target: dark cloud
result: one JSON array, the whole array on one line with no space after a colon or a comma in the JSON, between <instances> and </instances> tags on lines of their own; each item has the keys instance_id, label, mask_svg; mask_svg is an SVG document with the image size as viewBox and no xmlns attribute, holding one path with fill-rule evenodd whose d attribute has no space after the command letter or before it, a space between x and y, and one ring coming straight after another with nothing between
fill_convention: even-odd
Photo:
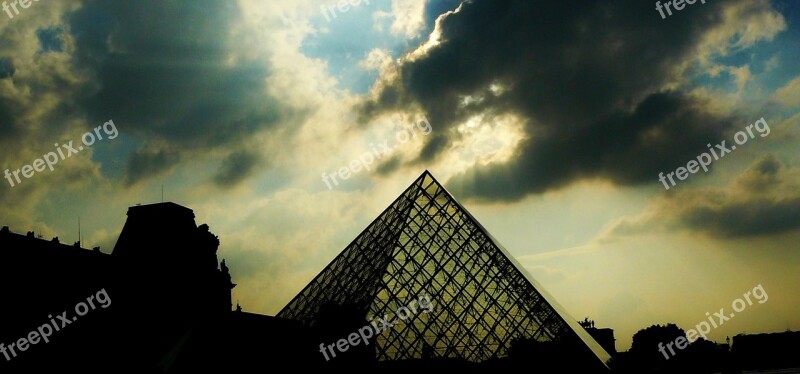
<instances>
[{"instance_id":1,"label":"dark cloud","mask_svg":"<svg viewBox=\"0 0 800 374\"><path fill-rule=\"evenodd\" d=\"M386 175L390 174L396 170L401 166L401 160L399 156L394 156L389 159L380 163L376 169L376 172L381 175Z\"/></svg>"},{"instance_id":2,"label":"dark cloud","mask_svg":"<svg viewBox=\"0 0 800 374\"><path fill-rule=\"evenodd\" d=\"M230 187L235 185L242 181L252 173L259 160L258 155L247 151L239 151L230 155L224 160L221 168L217 175L215 176L214 181L219 187Z\"/></svg>"},{"instance_id":3,"label":"dark cloud","mask_svg":"<svg viewBox=\"0 0 800 374\"><path fill-rule=\"evenodd\" d=\"M785 178L786 168L775 155L768 154L751 166L748 171L737 179L737 186L743 190L754 193L762 193L781 186Z\"/></svg>"},{"instance_id":4,"label":"dark cloud","mask_svg":"<svg viewBox=\"0 0 800 374\"><path fill-rule=\"evenodd\" d=\"M12 60L6 57L2 57L4 58L0 58L0 79L4 79L8 78L13 77L16 70Z\"/></svg>"},{"instance_id":5,"label":"dark cloud","mask_svg":"<svg viewBox=\"0 0 800 374\"><path fill-rule=\"evenodd\" d=\"M35 31L41 47L42 52L59 52L63 51L63 29L56 27L52 28L42 29Z\"/></svg>"},{"instance_id":6,"label":"dark cloud","mask_svg":"<svg viewBox=\"0 0 800 374\"><path fill-rule=\"evenodd\" d=\"M156 150L152 149L142 149L131 155L127 164L127 173L125 177L125 185L130 186L134 185L146 179L163 173L169 170L179 162L180 156L174 152L169 150L161 149Z\"/></svg>"},{"instance_id":7,"label":"dark cloud","mask_svg":"<svg viewBox=\"0 0 800 374\"><path fill-rule=\"evenodd\" d=\"M455 10L463 0L439 0L435 1L428 1L425 6L424 14L425 24L425 28L422 35L424 38L424 34L430 33L434 28L436 19L441 15L449 11Z\"/></svg>"},{"instance_id":8,"label":"dark cloud","mask_svg":"<svg viewBox=\"0 0 800 374\"><path fill-rule=\"evenodd\" d=\"M19 109L12 100L5 99L0 99L0 140L5 148L9 148L11 143L15 142L15 136L19 134L18 127L18 123ZM0 79L12 79L16 71L16 68L12 59L8 57L0 57ZM5 156L3 161L6 161Z\"/></svg>"},{"instance_id":9,"label":"dark cloud","mask_svg":"<svg viewBox=\"0 0 800 374\"><path fill-rule=\"evenodd\" d=\"M12 103L7 100L0 100L0 141L12 141L14 136L18 133L16 124L17 122L14 108Z\"/></svg>"},{"instance_id":10,"label":"dark cloud","mask_svg":"<svg viewBox=\"0 0 800 374\"><path fill-rule=\"evenodd\" d=\"M724 188L681 188L664 195L653 203L641 217L623 220L610 229L611 236L627 236L665 228L671 230L687 230L703 233L717 238L730 239L775 235L800 230L800 170L787 168L775 155L766 155L752 164L745 172L735 178L730 185Z\"/></svg>"},{"instance_id":11,"label":"dark cloud","mask_svg":"<svg viewBox=\"0 0 800 374\"><path fill-rule=\"evenodd\" d=\"M437 132L420 156L423 161L430 161L442 154L450 140L457 140L458 132L448 130L478 113L489 117L513 114L523 119L529 140L522 144L518 157L502 165L476 166L447 183L458 195L495 200L515 200L527 195L561 187L584 178L603 178L619 184L637 184L654 181L659 171L674 169L723 138L733 119L716 117L703 109L703 103L681 91L663 91L662 87L674 78L677 67L696 54L701 35L721 21L722 2L690 6L663 21L651 3L631 0L594 2L507 0L475 0L462 3L458 12L440 19L441 43L421 56L402 63L396 79L382 83L375 100L365 103L360 113L365 118L414 105L421 107L431 122L438 125ZM479 99L465 106L463 98L467 96Z\"/></svg>"},{"instance_id":12,"label":"dark cloud","mask_svg":"<svg viewBox=\"0 0 800 374\"><path fill-rule=\"evenodd\" d=\"M456 190L484 199L512 200L521 198L530 193L539 193L563 186L578 179L600 177L612 180L620 184L656 183L659 171L672 170L706 150L709 139L718 139L730 121L723 118L717 118L702 111L695 103L683 96L673 93L660 93L649 96L630 113L621 111L577 129L563 129L552 136L544 135L532 139L521 145L523 158L501 168L479 165L450 182ZM476 181L493 181L490 183L465 183L465 180Z\"/></svg>"},{"instance_id":13,"label":"dark cloud","mask_svg":"<svg viewBox=\"0 0 800 374\"><path fill-rule=\"evenodd\" d=\"M777 157L769 154L754 162L741 176L737 177L730 189L722 193L713 190L702 193L708 198L703 202L697 200L680 214L679 218L685 227L703 231L718 237L733 238L779 234L790 231L800 229L800 192L797 188L800 184L796 171L785 167Z\"/></svg>"},{"instance_id":14,"label":"dark cloud","mask_svg":"<svg viewBox=\"0 0 800 374\"><path fill-rule=\"evenodd\" d=\"M449 142L449 138L445 135L440 133L437 133L432 136L424 146L422 150L420 155L420 159L426 160L434 157L446 148L446 147Z\"/></svg>"},{"instance_id":15,"label":"dark cloud","mask_svg":"<svg viewBox=\"0 0 800 374\"><path fill-rule=\"evenodd\" d=\"M235 148L252 134L276 126L280 112L274 99L266 96L264 83L270 72L264 61L251 59L231 60L235 52L230 48L238 42L231 37L231 27L239 15L235 3L206 0L164 2L159 0L88 2L71 17L71 30L75 35L77 64L92 77L95 87L82 99L92 123L111 117L127 126L123 131L141 138L166 142L176 155L218 148L227 149ZM151 170L156 172L179 158L135 155L127 172L128 181L153 175L142 171Z\"/></svg>"},{"instance_id":16,"label":"dark cloud","mask_svg":"<svg viewBox=\"0 0 800 374\"><path fill-rule=\"evenodd\" d=\"M772 235L800 229L800 196L782 200L757 199L752 201L736 202L713 207L699 207L689 210L681 217L685 225L711 234L715 236L734 239L744 237Z\"/></svg>"}]
</instances>

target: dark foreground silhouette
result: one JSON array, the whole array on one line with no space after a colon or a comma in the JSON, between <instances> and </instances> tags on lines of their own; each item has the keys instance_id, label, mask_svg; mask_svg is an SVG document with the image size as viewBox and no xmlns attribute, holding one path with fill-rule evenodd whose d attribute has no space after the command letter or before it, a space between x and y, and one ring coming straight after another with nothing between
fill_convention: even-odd
<instances>
[{"instance_id":1,"label":"dark foreground silhouette","mask_svg":"<svg viewBox=\"0 0 800 374\"><path fill-rule=\"evenodd\" d=\"M320 344L338 341L367 323L345 305L325 304L318 324L312 328L294 320L232 310L231 291L235 286L224 261L219 263L216 252L220 243L206 225L196 226L192 210L170 202L129 208L127 221L111 254L58 242L57 238L49 239L37 238L35 233L17 234L4 227L0 232L0 279L2 283L0 317L0 373L26 373L52 370L91 373L189 373L214 371L232 373L274 370L284 367L315 370L348 369L357 372L397 372L442 370L473 373L521 370L537 373L579 372L583 373L608 372L577 339L549 342L514 340L506 356L477 363L458 359L434 358L433 347L421 347L416 359L376 360L376 344L360 345L327 360L320 352ZM648 353L644 359L635 352L620 353L610 364L617 372L735 372L741 369L789 367L797 364L798 333L780 336L782 350L774 347L774 337L756 335L735 337L732 352L712 344L685 352L690 359L675 359L672 368L657 363ZM613 332L608 343L613 352Z\"/></svg>"},{"instance_id":2,"label":"dark foreground silhouette","mask_svg":"<svg viewBox=\"0 0 800 374\"><path fill-rule=\"evenodd\" d=\"M46 370L76 370L83 373L105 372L174 373L216 370L223 372L248 372L271 365L316 369L344 367L361 371L396 371L414 368L455 369L466 372L510 368L516 361L528 366L530 357L545 356L553 360L537 360L537 367L573 367L591 371L598 369L596 361L558 360L558 352L586 349L577 342L553 344L515 343L514 350L519 359L490 359L480 364L454 359L421 358L412 360L376 361L374 344L362 345L327 361L318 347L323 342L333 342L367 323L344 313L341 306L331 306L323 318L327 322L311 328L292 320L232 310L231 291L234 285L225 262L219 262L216 253L220 242L207 225L196 226L192 210L172 203L130 207L127 221L111 254L82 248L78 243L71 245L36 237L35 233L17 234L4 227L0 232L0 256L3 306L0 314L0 372L38 372Z\"/></svg>"}]
</instances>

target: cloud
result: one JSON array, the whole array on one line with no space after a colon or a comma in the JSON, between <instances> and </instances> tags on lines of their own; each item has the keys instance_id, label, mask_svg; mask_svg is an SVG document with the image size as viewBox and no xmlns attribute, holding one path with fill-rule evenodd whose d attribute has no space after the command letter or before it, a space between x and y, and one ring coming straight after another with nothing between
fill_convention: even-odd
<instances>
[{"instance_id":1,"label":"cloud","mask_svg":"<svg viewBox=\"0 0 800 374\"><path fill-rule=\"evenodd\" d=\"M718 76L722 71L727 72L731 76L735 83L737 87L738 92L742 92L745 87L749 82L753 80L753 76L748 65L745 65L740 67L719 65L716 65L709 69L710 76L714 77Z\"/></svg>"},{"instance_id":2,"label":"cloud","mask_svg":"<svg viewBox=\"0 0 800 374\"><path fill-rule=\"evenodd\" d=\"M684 213L682 219L686 226L692 226L718 237L727 238L735 238L779 234L800 228L800 195L778 201L762 199L709 206L697 207Z\"/></svg>"},{"instance_id":3,"label":"cloud","mask_svg":"<svg viewBox=\"0 0 800 374\"><path fill-rule=\"evenodd\" d=\"M54 144L80 139L80 135L90 127L77 109L75 102L86 80L75 70L69 52L73 50L73 41L70 36L56 33L64 26L64 15L80 7L79 1L64 0L15 15L13 21L0 23L0 106L0 148L4 149L0 157L0 166L14 170L31 163L53 148ZM7 224L29 227L37 221L45 215L36 211L37 205L44 205L42 201L62 192L87 187L99 175L99 169L89 159L93 151L83 151L81 155L59 163L56 171L40 173L13 188L8 185L0 197L0 216L4 217Z\"/></svg>"},{"instance_id":4,"label":"cloud","mask_svg":"<svg viewBox=\"0 0 800 374\"><path fill-rule=\"evenodd\" d=\"M800 76L794 79L788 83L784 86L775 91L771 97L772 101L774 101L786 107L796 107L800 106Z\"/></svg>"},{"instance_id":5,"label":"cloud","mask_svg":"<svg viewBox=\"0 0 800 374\"><path fill-rule=\"evenodd\" d=\"M246 308L264 313L274 314L294 296L315 275L350 242L383 207L365 205L362 194L342 194L337 198L320 199L319 195L295 188L287 188L269 197L255 196L239 199L205 199L193 207L200 220L211 223L213 232L220 236L221 244L218 256L227 259L235 282L239 284L234 291ZM231 215L230 211L236 211L237 215Z\"/></svg>"},{"instance_id":6,"label":"cloud","mask_svg":"<svg viewBox=\"0 0 800 374\"><path fill-rule=\"evenodd\" d=\"M420 161L433 162L465 138L456 128L478 115L494 118L513 116L523 123L526 141L516 146L517 156L504 162L485 164L477 162L447 182L453 191L461 196L489 200L510 201L566 186L583 179L604 179L620 185L636 185L650 180L660 170L670 169L706 148L705 144L723 139L733 123L740 123L735 114L711 113L709 100L682 89L689 66L699 63L699 56L711 57L752 46L755 41L769 39L786 26L767 26L767 20L783 19L765 3L755 6L741 2L713 3L687 8L678 15L680 22L662 21L651 4L634 1L568 3L515 0L476 0L462 3L456 11L440 16L427 42L405 57L374 86L373 95L361 108L362 118L367 119L392 110L420 108L438 128L420 155ZM726 67L741 88L751 79L748 66L737 68ZM710 41L724 37L727 47L711 47Z\"/></svg>"},{"instance_id":7,"label":"cloud","mask_svg":"<svg viewBox=\"0 0 800 374\"><path fill-rule=\"evenodd\" d=\"M786 167L776 156L769 154L756 161L744 172L732 181L730 185L724 188L683 188L663 195L655 201L638 217L622 219L611 226L603 237L607 239L660 231L686 231L705 234L719 239L731 239L777 235L800 230L800 169Z\"/></svg>"},{"instance_id":8,"label":"cloud","mask_svg":"<svg viewBox=\"0 0 800 374\"><path fill-rule=\"evenodd\" d=\"M383 66L392 62L390 51L380 48L376 48L371 50L364 59L358 62L358 66L366 70L379 70Z\"/></svg>"},{"instance_id":9,"label":"cloud","mask_svg":"<svg viewBox=\"0 0 800 374\"><path fill-rule=\"evenodd\" d=\"M283 110L274 98L266 93L271 71L269 61L249 55L238 43L234 26L243 16L235 4L210 1L175 2L166 7L162 1L146 0L133 2L125 1L90 2L71 16L71 29L76 41L75 57L78 66L91 77L92 87L80 98L90 120L112 117L126 128L121 130L136 137L169 144L171 153L168 158L163 152L154 155L137 154L129 165L127 181L148 177L188 155L217 150L229 150L254 134L278 127ZM153 9L158 9L159 17L152 17Z\"/></svg>"},{"instance_id":10,"label":"cloud","mask_svg":"<svg viewBox=\"0 0 800 374\"><path fill-rule=\"evenodd\" d=\"M125 176L125 186L131 186L141 182L145 179L165 173L177 164L180 160L180 155L167 148L156 149L152 148L141 149L131 155L127 164L127 172Z\"/></svg>"},{"instance_id":11,"label":"cloud","mask_svg":"<svg viewBox=\"0 0 800 374\"><path fill-rule=\"evenodd\" d=\"M394 156L387 160L380 163L376 169L376 173L383 175L387 175L398 169L401 165L402 159L398 156Z\"/></svg>"},{"instance_id":12,"label":"cloud","mask_svg":"<svg viewBox=\"0 0 800 374\"><path fill-rule=\"evenodd\" d=\"M599 178L609 179L619 184L635 185L651 181L658 171L674 168L676 161L691 158L705 150L708 139L718 139L732 121L726 118L718 118L701 110L701 104L679 94L668 92L650 95L631 112L622 112L610 114L605 118L576 129L563 129L554 136L534 136L521 146L524 158L507 163L502 169L492 164L476 166L466 173L456 176L452 183L461 194L489 199L508 200L520 199L530 192L539 193L558 188L580 179ZM465 183L478 180L484 183Z\"/></svg>"},{"instance_id":13,"label":"cloud","mask_svg":"<svg viewBox=\"0 0 800 374\"><path fill-rule=\"evenodd\" d=\"M15 106L8 100L0 100L0 140L11 138L18 133L17 129L16 110Z\"/></svg>"},{"instance_id":14,"label":"cloud","mask_svg":"<svg viewBox=\"0 0 800 374\"><path fill-rule=\"evenodd\" d=\"M390 29L391 33L395 35L402 35L409 39L418 37L424 27L425 5L426 1L422 0L392 0L392 12L393 22Z\"/></svg>"},{"instance_id":15,"label":"cloud","mask_svg":"<svg viewBox=\"0 0 800 374\"><path fill-rule=\"evenodd\" d=\"M36 31L36 35L39 40L39 44L41 45L41 52L48 52L52 51L59 52L63 51L64 45L63 35L64 31L58 27L51 27L53 28L41 29Z\"/></svg>"},{"instance_id":16,"label":"cloud","mask_svg":"<svg viewBox=\"0 0 800 374\"><path fill-rule=\"evenodd\" d=\"M391 7L391 12L378 11L373 14L374 29L379 32L384 30L384 24L385 20L392 20L390 31L392 35L405 37L407 39L414 39L420 36L426 25L426 1L422 0L392 0Z\"/></svg>"},{"instance_id":17,"label":"cloud","mask_svg":"<svg viewBox=\"0 0 800 374\"><path fill-rule=\"evenodd\" d=\"M246 151L238 151L228 156L223 162L222 166L213 181L220 187L230 187L239 183L252 174L259 161L259 156L254 153Z\"/></svg>"},{"instance_id":18,"label":"cloud","mask_svg":"<svg viewBox=\"0 0 800 374\"><path fill-rule=\"evenodd\" d=\"M748 1L735 1L727 3L713 12L711 16L719 20L709 30L700 36L700 47L698 51L700 60L705 63L710 63L711 58L715 55L720 55L724 56L750 47L763 40L771 41L778 33L787 29L787 23L785 19L780 13L773 9L769 1L758 2ZM700 12L707 12L709 9L704 9Z\"/></svg>"},{"instance_id":19,"label":"cloud","mask_svg":"<svg viewBox=\"0 0 800 374\"><path fill-rule=\"evenodd\" d=\"M15 70L16 70L14 66L13 61L9 58L0 58L0 79L4 79L8 78L13 77Z\"/></svg>"}]
</instances>

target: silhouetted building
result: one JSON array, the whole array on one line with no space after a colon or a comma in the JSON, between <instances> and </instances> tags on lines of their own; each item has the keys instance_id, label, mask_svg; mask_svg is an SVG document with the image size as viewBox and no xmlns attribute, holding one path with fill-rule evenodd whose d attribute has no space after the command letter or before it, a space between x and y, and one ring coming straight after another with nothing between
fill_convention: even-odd
<instances>
[{"instance_id":1,"label":"silhouetted building","mask_svg":"<svg viewBox=\"0 0 800 374\"><path fill-rule=\"evenodd\" d=\"M578 322L600 345L607 352L613 356L617 353L615 346L614 330L609 328L599 328L595 327L594 321L587 318L583 321Z\"/></svg>"},{"instance_id":2,"label":"silhouetted building","mask_svg":"<svg viewBox=\"0 0 800 374\"><path fill-rule=\"evenodd\" d=\"M55 368L111 368L146 371L169 364L165 360L188 334L199 326L216 323L230 315L232 282L226 265L217 263L218 239L209 232L207 225L196 226L192 210L171 202L131 207L128 212L128 218L112 254L61 244L57 238L51 240L37 239L32 231L23 236L12 232L5 226L0 232L0 280L4 286L1 292L4 307L0 308L0 343L4 344L8 357L0 353L0 372ZM63 326L63 330L53 331L47 342L32 344L19 341L49 322L53 329ZM98 308L96 297L101 289L108 295L109 306ZM91 309L78 309L78 303L91 304ZM55 316L66 316L65 321Z\"/></svg>"},{"instance_id":3,"label":"silhouetted building","mask_svg":"<svg viewBox=\"0 0 800 374\"><path fill-rule=\"evenodd\" d=\"M41 342L19 350L19 339L28 337L31 332L52 320L61 329L62 323L58 317L64 311L69 311L68 316L75 316L75 305L105 287L109 294L114 294L109 288L112 273L111 258L106 254L87 250L53 240L38 239L32 231L22 235L11 232L6 226L0 230L0 296L0 341L6 352L0 355L0 372L20 372L24 369L40 366L45 362L58 362L66 367L70 367L70 362L86 360L94 355L85 355L82 359L75 356L80 351L104 353L107 348L106 340L111 338L102 327L102 322L109 319L112 308L97 307L78 321L69 321L70 325L64 327L62 331L54 331L48 343ZM85 338L84 333L90 331L93 338ZM104 356L99 356L95 362L104 360ZM80 323L81 329L75 328Z\"/></svg>"},{"instance_id":4,"label":"silhouetted building","mask_svg":"<svg viewBox=\"0 0 800 374\"><path fill-rule=\"evenodd\" d=\"M732 342L732 353L735 358L736 367L741 370L758 370L792 368L800 368L800 332L788 332L741 335L734 336Z\"/></svg>"}]
</instances>

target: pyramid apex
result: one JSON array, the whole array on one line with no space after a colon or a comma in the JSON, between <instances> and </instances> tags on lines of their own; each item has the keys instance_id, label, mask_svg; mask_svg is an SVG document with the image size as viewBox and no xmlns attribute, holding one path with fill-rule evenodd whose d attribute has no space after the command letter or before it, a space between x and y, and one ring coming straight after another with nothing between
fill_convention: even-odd
<instances>
[{"instance_id":1,"label":"pyramid apex","mask_svg":"<svg viewBox=\"0 0 800 374\"><path fill-rule=\"evenodd\" d=\"M430 171L429 169L425 169L418 178L419 179L424 179L425 177L429 177L434 180L438 182L438 181L433 175Z\"/></svg>"}]
</instances>

